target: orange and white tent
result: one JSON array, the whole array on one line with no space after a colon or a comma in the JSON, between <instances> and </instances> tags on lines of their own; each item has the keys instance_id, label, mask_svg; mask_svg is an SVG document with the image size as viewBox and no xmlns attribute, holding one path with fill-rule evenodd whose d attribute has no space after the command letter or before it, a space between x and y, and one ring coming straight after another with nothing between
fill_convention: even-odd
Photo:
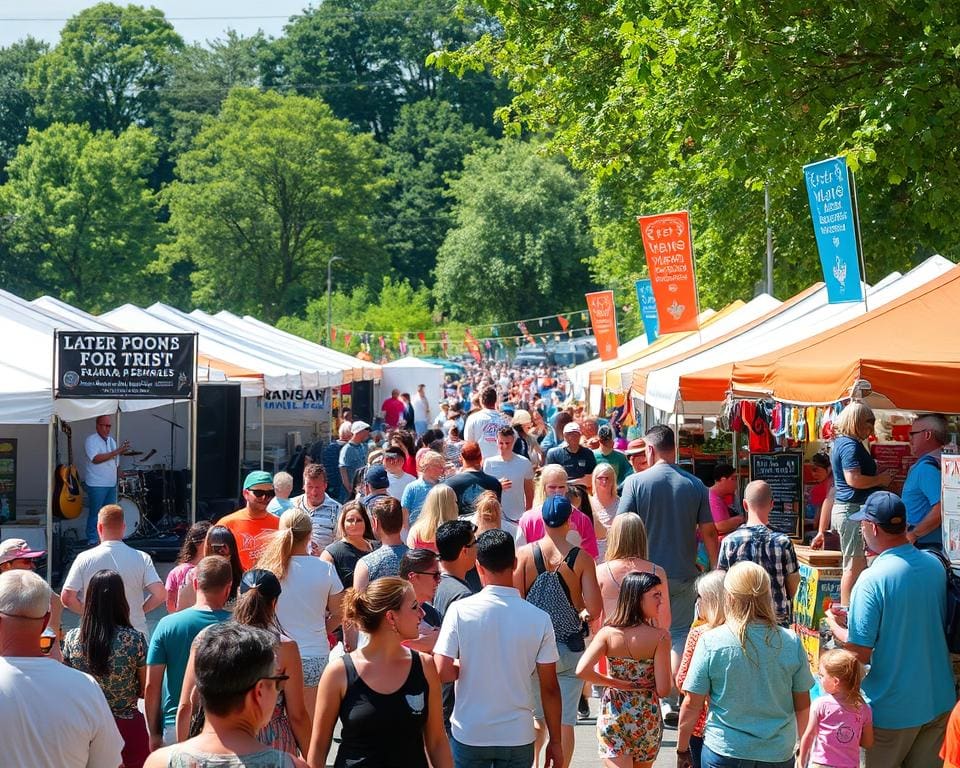
<instances>
[{"instance_id":1,"label":"orange and white tent","mask_svg":"<svg viewBox=\"0 0 960 768\"><path fill-rule=\"evenodd\" d=\"M742 397L771 397L784 402L811 405L832 403L859 394L874 406L919 411L960 413L960 268L955 268L891 302L843 324L768 354L734 364L731 376L731 388L734 395Z\"/></svg>"}]
</instances>

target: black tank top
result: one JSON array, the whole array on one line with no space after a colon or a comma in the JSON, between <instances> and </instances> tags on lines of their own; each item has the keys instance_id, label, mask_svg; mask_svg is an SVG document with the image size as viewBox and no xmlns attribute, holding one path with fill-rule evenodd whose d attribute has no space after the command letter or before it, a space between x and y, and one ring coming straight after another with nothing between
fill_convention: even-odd
<instances>
[{"instance_id":1,"label":"black tank top","mask_svg":"<svg viewBox=\"0 0 960 768\"><path fill-rule=\"evenodd\" d=\"M339 714L342 726L340 747L334 764L335 768L427 768L424 746L423 732L427 721L429 690L419 653L411 651L411 668L406 680L398 690L388 694L382 694L372 690L360 677L349 654L343 657L347 678L347 691L341 703Z\"/></svg>"}]
</instances>

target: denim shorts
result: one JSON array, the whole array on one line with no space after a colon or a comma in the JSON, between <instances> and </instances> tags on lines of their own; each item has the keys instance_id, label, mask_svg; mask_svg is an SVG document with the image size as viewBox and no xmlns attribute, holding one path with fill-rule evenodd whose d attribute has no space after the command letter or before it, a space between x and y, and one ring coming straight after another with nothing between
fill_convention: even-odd
<instances>
[{"instance_id":1,"label":"denim shorts","mask_svg":"<svg viewBox=\"0 0 960 768\"><path fill-rule=\"evenodd\" d=\"M562 710L561 725L577 725L577 710L581 693L583 689L583 681L575 675L575 670L583 651L572 651L563 643L556 643L560 657L556 666L556 670L562 698ZM535 718L542 721L544 717L538 676L535 671L532 682L533 698L533 712Z\"/></svg>"}]
</instances>

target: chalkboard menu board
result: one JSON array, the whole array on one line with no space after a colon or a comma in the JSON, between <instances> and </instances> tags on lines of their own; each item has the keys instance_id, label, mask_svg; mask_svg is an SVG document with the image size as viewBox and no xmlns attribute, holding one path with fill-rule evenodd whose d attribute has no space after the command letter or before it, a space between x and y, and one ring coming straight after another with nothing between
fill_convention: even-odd
<instances>
[{"instance_id":1,"label":"chalkboard menu board","mask_svg":"<svg viewBox=\"0 0 960 768\"><path fill-rule=\"evenodd\" d=\"M785 533L795 538L802 538L803 512L803 455L798 452L779 452L775 453L750 453L750 480L765 480L773 491L774 505L770 514L769 527L773 530Z\"/></svg>"}]
</instances>

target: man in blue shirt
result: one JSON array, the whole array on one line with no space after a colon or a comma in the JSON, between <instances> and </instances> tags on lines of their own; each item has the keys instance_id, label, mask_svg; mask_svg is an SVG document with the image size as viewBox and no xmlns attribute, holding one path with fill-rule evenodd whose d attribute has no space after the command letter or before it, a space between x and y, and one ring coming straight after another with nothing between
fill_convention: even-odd
<instances>
[{"instance_id":1,"label":"man in blue shirt","mask_svg":"<svg viewBox=\"0 0 960 768\"><path fill-rule=\"evenodd\" d=\"M915 549L906 538L907 512L901 499L889 491L876 491L849 520L859 521L867 548L879 555L853 586L848 616L829 610L826 616L835 637L863 663L872 665L861 686L873 711L875 743L866 753L866 768L892 768L904 765L939 765L938 754L943 742L948 716L956 700L951 666L945 638L946 582L943 565L931 554Z\"/></svg>"},{"instance_id":2,"label":"man in blue shirt","mask_svg":"<svg viewBox=\"0 0 960 768\"><path fill-rule=\"evenodd\" d=\"M908 529L906 538L918 548L942 550L941 507L941 484L940 457L943 445L949 440L946 418L940 414L926 414L915 418L909 432L911 448L917 459L909 471L903 487L903 501L906 508Z\"/></svg>"}]
</instances>

